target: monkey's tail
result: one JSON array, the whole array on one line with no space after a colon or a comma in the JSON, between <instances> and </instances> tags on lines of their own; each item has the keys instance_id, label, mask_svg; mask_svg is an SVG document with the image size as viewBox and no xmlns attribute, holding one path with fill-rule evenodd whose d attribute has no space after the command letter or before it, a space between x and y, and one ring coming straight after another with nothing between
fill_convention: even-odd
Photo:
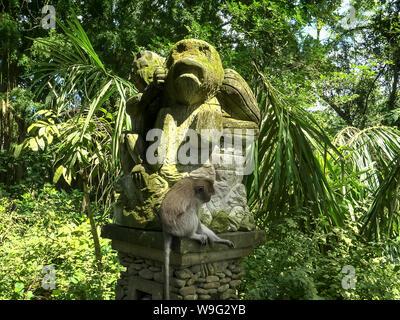
<instances>
[{"instance_id":1,"label":"monkey's tail","mask_svg":"<svg viewBox=\"0 0 400 320\"><path fill-rule=\"evenodd\" d=\"M169 269L170 261L169 263L170 257L171 246L172 240L172 235L169 234L165 232L163 233L164 239L164 297L165 301L170 299L169 290Z\"/></svg>"}]
</instances>

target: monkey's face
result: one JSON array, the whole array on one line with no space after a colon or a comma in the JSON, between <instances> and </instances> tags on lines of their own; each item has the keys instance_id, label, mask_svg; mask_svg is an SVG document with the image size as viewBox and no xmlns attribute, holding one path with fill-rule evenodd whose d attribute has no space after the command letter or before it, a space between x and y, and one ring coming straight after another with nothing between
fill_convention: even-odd
<instances>
[{"instance_id":1,"label":"monkey's face","mask_svg":"<svg viewBox=\"0 0 400 320\"><path fill-rule=\"evenodd\" d=\"M196 105L204 102L209 98L215 95L222 83L224 72L220 58L216 50L210 45L204 41L193 39L185 39L177 43L173 46L167 59L166 65L168 70L167 85L168 94L170 98L179 103L187 105Z\"/></svg>"},{"instance_id":2,"label":"monkey's face","mask_svg":"<svg viewBox=\"0 0 400 320\"><path fill-rule=\"evenodd\" d=\"M210 181L204 181L204 183L194 187L195 195L201 202L209 202L211 198L211 196L215 194L215 191L213 185Z\"/></svg>"},{"instance_id":3,"label":"monkey's face","mask_svg":"<svg viewBox=\"0 0 400 320\"><path fill-rule=\"evenodd\" d=\"M156 68L163 65L166 59L153 52L147 50L138 53L135 58L133 62L132 76L132 80L134 84L139 91L139 92L143 92L149 83L153 81L153 76Z\"/></svg>"}]
</instances>

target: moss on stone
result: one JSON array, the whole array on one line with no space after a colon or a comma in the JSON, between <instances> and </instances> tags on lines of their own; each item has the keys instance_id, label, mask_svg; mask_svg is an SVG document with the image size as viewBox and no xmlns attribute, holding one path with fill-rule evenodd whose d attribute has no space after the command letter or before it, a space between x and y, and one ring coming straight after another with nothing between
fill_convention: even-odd
<instances>
[{"instance_id":1,"label":"moss on stone","mask_svg":"<svg viewBox=\"0 0 400 320\"><path fill-rule=\"evenodd\" d=\"M143 92L147 85L153 80L153 76L155 71L157 67L163 66L165 58L160 56L154 52L146 50L141 52L135 57L133 65L132 79L134 84L140 92Z\"/></svg>"},{"instance_id":2,"label":"moss on stone","mask_svg":"<svg viewBox=\"0 0 400 320\"><path fill-rule=\"evenodd\" d=\"M191 164L180 165L176 163L179 150L184 144L183 152L188 149L187 142L198 148L219 138L217 134L202 141L194 139L187 141L185 134L186 129L194 129L199 135L203 129L215 129L220 133L225 129L232 130L236 128L247 129L254 129L258 135L257 121L250 121L258 110L253 94L248 86L239 74L229 69L224 71L218 51L205 41L194 39L186 39L176 43L172 48L167 60L150 51L141 52L135 59L133 79L140 92L152 82L155 69L161 66L167 71L163 93L157 91L158 98L163 100L159 107L154 127L162 130L161 143L156 151L160 157L165 150L165 159L160 164L143 165L143 170L132 172L135 188L127 194L135 196L128 197L122 193L128 191L123 189L117 203L119 208L118 215L123 225L140 228L161 228L158 211L164 197L170 186L192 171ZM221 207L216 206L217 212L206 210L199 216L214 232L221 232L254 229L254 221L248 212L235 212L235 208ZM141 94L129 99L127 111L132 118L136 132L145 125L139 126L144 120ZM139 135L124 135L123 143L131 150L139 149L138 154L144 154L143 148L138 148ZM133 164L141 163L145 160L131 155ZM245 191L243 195L239 194L239 203L245 202ZM212 179L216 180L215 170ZM245 134L243 139L248 138ZM148 93L146 89L144 96Z\"/></svg>"},{"instance_id":3,"label":"moss on stone","mask_svg":"<svg viewBox=\"0 0 400 320\"><path fill-rule=\"evenodd\" d=\"M169 71L169 75L167 79L167 87L168 95L173 102L177 99L174 87L174 78L173 73L174 65L179 61L187 57L195 61L203 67L204 73L204 77L198 93L201 98L202 102L204 102L215 95L219 89L224 78L224 72L219 54L211 45L204 41L196 39L185 39L176 43L171 49L166 61L166 67Z\"/></svg>"},{"instance_id":4,"label":"moss on stone","mask_svg":"<svg viewBox=\"0 0 400 320\"><path fill-rule=\"evenodd\" d=\"M226 212L222 211L218 211L218 212L213 213L213 218L210 227L213 231L219 233L228 231L229 229L231 218Z\"/></svg>"},{"instance_id":5,"label":"moss on stone","mask_svg":"<svg viewBox=\"0 0 400 320\"><path fill-rule=\"evenodd\" d=\"M157 174L152 174L150 175L145 172L140 172L143 183L141 185L141 190L144 201L141 205L136 202L136 205L132 208L126 201L118 204L123 208L124 221L125 220L129 219L129 226L141 228L161 228L161 223L159 219L158 212L162 201L168 189L168 183L161 177Z\"/></svg>"},{"instance_id":6,"label":"moss on stone","mask_svg":"<svg viewBox=\"0 0 400 320\"><path fill-rule=\"evenodd\" d=\"M238 231L250 231L255 230L255 222L253 216L250 214L246 214L240 223Z\"/></svg>"}]
</instances>

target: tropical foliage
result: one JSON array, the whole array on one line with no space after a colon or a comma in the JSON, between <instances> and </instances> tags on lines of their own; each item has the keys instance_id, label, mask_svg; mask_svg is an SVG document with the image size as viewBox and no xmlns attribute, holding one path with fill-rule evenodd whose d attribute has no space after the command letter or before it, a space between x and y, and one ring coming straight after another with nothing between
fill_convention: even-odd
<instances>
[{"instance_id":1,"label":"tropical foliage","mask_svg":"<svg viewBox=\"0 0 400 320\"><path fill-rule=\"evenodd\" d=\"M381 2L352 0L350 10L338 0L309 1L264 0L260 1L212 0L200 1L109 0L77 2L73 0L53 1L57 17L56 30L40 28L41 15L35 16L47 1L27 1L0 1L0 299L111 299L120 267L109 243L98 235L98 225L111 221L110 208L114 200L112 191L119 174L118 138L122 131L131 128L125 113L126 100L137 91L129 80L133 56L139 51L149 49L165 55L172 44L183 38L197 37L210 42L220 53L224 66L235 69L249 82L257 97L262 116L259 139L254 150L256 166L253 175L246 177L249 204L259 226L267 231L267 242L244 261L247 274L241 290L245 299L399 299L399 268L400 106L399 102L400 42L399 2L392 0ZM40 286L41 270L46 265L52 265L60 272L56 290L46 291ZM356 289L347 290L341 285L342 269L346 265L354 266L357 278Z\"/></svg>"},{"instance_id":2,"label":"tropical foliage","mask_svg":"<svg viewBox=\"0 0 400 320\"><path fill-rule=\"evenodd\" d=\"M103 269L98 271L94 251L93 241L89 237L91 226L85 215L81 214L80 208L81 192L76 190L71 193L60 192L50 185L46 185L34 198L29 192L21 195L21 199L10 201L1 198L0 207L0 229L1 233L0 242L0 299L111 299L115 296L114 289L121 267L118 262L116 253L112 250L110 241L102 238L100 243L103 265ZM54 280L54 290L46 290L46 283L51 285L51 277L45 266L55 269ZM96 212L96 220L102 217ZM49 281L45 281L47 276Z\"/></svg>"}]
</instances>

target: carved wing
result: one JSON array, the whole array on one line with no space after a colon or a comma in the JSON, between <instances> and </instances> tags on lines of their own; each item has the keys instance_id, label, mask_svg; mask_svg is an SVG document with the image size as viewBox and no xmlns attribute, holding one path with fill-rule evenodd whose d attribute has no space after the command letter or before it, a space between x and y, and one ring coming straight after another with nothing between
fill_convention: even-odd
<instances>
[{"instance_id":1,"label":"carved wing","mask_svg":"<svg viewBox=\"0 0 400 320\"><path fill-rule=\"evenodd\" d=\"M225 76L222 84L217 96L223 110L231 117L238 120L248 121L252 121L259 124L260 118L260 112L256 100L252 91L244 79L235 71L231 69L224 69Z\"/></svg>"}]
</instances>

